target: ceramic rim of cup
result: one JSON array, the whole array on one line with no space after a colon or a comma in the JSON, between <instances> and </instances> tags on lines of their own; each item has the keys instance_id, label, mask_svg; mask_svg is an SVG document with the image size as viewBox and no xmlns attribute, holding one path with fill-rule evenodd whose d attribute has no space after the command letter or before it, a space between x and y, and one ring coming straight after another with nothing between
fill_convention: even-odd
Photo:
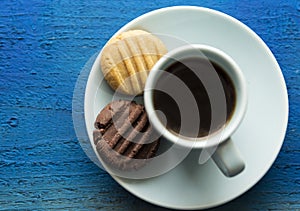
<instances>
[{"instance_id":1,"label":"ceramic rim of cup","mask_svg":"<svg viewBox=\"0 0 300 211\"><path fill-rule=\"evenodd\" d=\"M160 59L154 66L150 72L147 79L144 91L144 99L145 107L151 123L156 130L167 139L172 142L184 147L197 148L205 148L215 146L221 143L231 136L233 132L237 129L245 114L247 104L246 81L240 68L229 55L219 49L210 46L199 44L192 44L190 45L186 45L175 49L169 52ZM179 135L173 133L166 129L156 114L153 103L153 91L157 81L160 76L163 68L164 70L173 63L170 58L186 58L192 56L187 52L195 52L195 50L199 50L205 54L210 59L220 64L220 60L224 61L225 65L222 63L221 65L232 80L236 91L236 104L232 116L222 128L208 135L208 136L192 138Z\"/></svg>"}]
</instances>

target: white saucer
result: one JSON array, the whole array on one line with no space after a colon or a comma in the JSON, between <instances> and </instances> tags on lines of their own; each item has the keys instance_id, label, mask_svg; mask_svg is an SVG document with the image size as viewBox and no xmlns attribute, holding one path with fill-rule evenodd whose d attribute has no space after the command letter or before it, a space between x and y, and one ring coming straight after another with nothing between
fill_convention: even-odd
<instances>
[{"instance_id":1,"label":"white saucer","mask_svg":"<svg viewBox=\"0 0 300 211\"><path fill-rule=\"evenodd\" d=\"M120 185L136 196L151 203L165 207L181 209L200 209L213 207L229 201L241 195L257 183L270 168L278 154L282 145L286 130L288 118L288 100L286 86L279 65L269 49L261 39L249 28L235 19L225 14L210 9L185 6L160 9L143 15L132 21L120 29L117 33L131 29L143 29L155 34L168 34L191 43L198 43L210 45L219 48L231 56L241 68L246 78L249 92L248 109L244 121L232 138L245 159L246 167L242 173L232 178L225 177L211 160L200 166L196 163L197 159L193 153L179 165L167 173L153 178L141 180L131 180L112 176ZM101 82L103 77L100 73L98 56L91 70L87 84L84 103L85 119L88 134L92 144L92 139L93 124L97 114L103 107L111 101L113 93L105 82ZM168 49L174 48L171 43L166 42Z\"/></svg>"}]
</instances>

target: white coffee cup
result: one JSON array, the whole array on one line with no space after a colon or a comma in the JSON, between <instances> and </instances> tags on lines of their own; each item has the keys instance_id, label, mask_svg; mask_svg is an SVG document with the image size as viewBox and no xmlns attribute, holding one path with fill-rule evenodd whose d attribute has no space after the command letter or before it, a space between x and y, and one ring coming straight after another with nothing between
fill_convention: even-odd
<instances>
[{"instance_id":1,"label":"white coffee cup","mask_svg":"<svg viewBox=\"0 0 300 211\"><path fill-rule=\"evenodd\" d=\"M242 71L232 58L224 52L219 49L210 46L199 44L192 44L177 48L169 52L158 61L151 70L146 82L144 93L144 103L150 121L154 128L168 140L178 146L193 149L203 149L210 153L212 158L219 168L226 176L231 177L236 175L243 171L245 164L238 150L231 139L231 136L241 123L246 111L247 103L246 81L243 75ZM163 75L166 69L176 62L188 58L194 58L198 57L202 59L207 59L221 66L222 68L230 78L235 89L235 106L231 116L220 129L207 135L200 137L189 137L174 133L168 129L159 116L154 104L153 95L157 82Z\"/></svg>"}]
</instances>

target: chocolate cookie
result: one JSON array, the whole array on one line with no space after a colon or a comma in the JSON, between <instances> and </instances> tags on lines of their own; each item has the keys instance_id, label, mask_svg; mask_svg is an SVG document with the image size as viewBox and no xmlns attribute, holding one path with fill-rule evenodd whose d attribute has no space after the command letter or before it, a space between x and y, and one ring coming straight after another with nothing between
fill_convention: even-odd
<instances>
[{"instance_id":1,"label":"chocolate cookie","mask_svg":"<svg viewBox=\"0 0 300 211\"><path fill-rule=\"evenodd\" d=\"M144 106L138 104L134 102L121 100L112 102L105 107L98 115L95 122L95 129L93 135L95 145L100 156L105 163L111 167L121 170L128 170L137 169L143 166L147 161L147 159L154 157L159 145L159 138L153 129L149 122Z\"/></svg>"}]
</instances>

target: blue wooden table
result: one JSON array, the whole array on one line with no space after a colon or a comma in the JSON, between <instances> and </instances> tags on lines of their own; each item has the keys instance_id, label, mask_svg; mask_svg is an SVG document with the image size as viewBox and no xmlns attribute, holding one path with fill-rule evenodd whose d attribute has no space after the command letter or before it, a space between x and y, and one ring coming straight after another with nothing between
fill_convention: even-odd
<instances>
[{"instance_id":1,"label":"blue wooden table","mask_svg":"<svg viewBox=\"0 0 300 211\"><path fill-rule=\"evenodd\" d=\"M293 0L265 1L233 1L219 0L215 1L171 0L133 1L125 0L103 1L97 0L81 1L55 0L51 1L25 0L0 0L0 151L0 210L53 210L164 210L141 200L130 194L120 186L106 173L90 161L79 145L72 123L72 99L74 87L79 74L88 59L100 50L108 39L122 26L137 16L158 8L176 5L194 5L212 8L228 14L243 22L255 31L266 43L274 54L280 65L287 84L290 110L288 127L283 147L273 166L261 181L248 192L231 202L212 210L300 210L300 106L300 1Z\"/></svg>"}]
</instances>

